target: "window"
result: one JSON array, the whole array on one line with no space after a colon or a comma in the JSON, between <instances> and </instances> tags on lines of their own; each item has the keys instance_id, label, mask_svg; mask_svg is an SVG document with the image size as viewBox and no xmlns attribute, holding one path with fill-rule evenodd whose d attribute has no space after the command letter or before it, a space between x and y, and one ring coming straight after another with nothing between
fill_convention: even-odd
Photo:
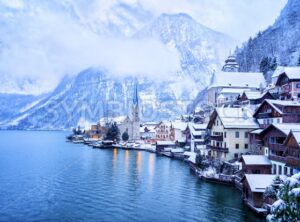
<instances>
[{"instance_id":1,"label":"window","mask_svg":"<svg viewBox=\"0 0 300 222\"><path fill-rule=\"evenodd\" d=\"M279 167L278 174L281 175L282 173L282 166L280 164Z\"/></svg>"},{"instance_id":2,"label":"window","mask_svg":"<svg viewBox=\"0 0 300 222\"><path fill-rule=\"evenodd\" d=\"M236 131L235 134L235 138L239 138L239 131Z\"/></svg>"},{"instance_id":3,"label":"window","mask_svg":"<svg viewBox=\"0 0 300 222\"><path fill-rule=\"evenodd\" d=\"M234 156L235 159L239 158L238 157L238 153L235 153Z\"/></svg>"},{"instance_id":4,"label":"window","mask_svg":"<svg viewBox=\"0 0 300 222\"><path fill-rule=\"evenodd\" d=\"M224 132L224 138L226 138L226 132Z\"/></svg>"},{"instance_id":5,"label":"window","mask_svg":"<svg viewBox=\"0 0 300 222\"><path fill-rule=\"evenodd\" d=\"M236 144L235 147L237 149L239 149L239 144Z\"/></svg>"},{"instance_id":6,"label":"window","mask_svg":"<svg viewBox=\"0 0 300 222\"><path fill-rule=\"evenodd\" d=\"M245 144L245 149L248 149L248 144Z\"/></svg>"},{"instance_id":7,"label":"window","mask_svg":"<svg viewBox=\"0 0 300 222\"><path fill-rule=\"evenodd\" d=\"M277 119L277 123L280 123L280 119Z\"/></svg>"},{"instance_id":8,"label":"window","mask_svg":"<svg viewBox=\"0 0 300 222\"><path fill-rule=\"evenodd\" d=\"M298 93L297 97L300 98L300 93Z\"/></svg>"},{"instance_id":9,"label":"window","mask_svg":"<svg viewBox=\"0 0 300 222\"><path fill-rule=\"evenodd\" d=\"M297 83L296 86L296 88L300 88L300 83Z\"/></svg>"},{"instance_id":10,"label":"window","mask_svg":"<svg viewBox=\"0 0 300 222\"><path fill-rule=\"evenodd\" d=\"M226 148L226 142L224 142L224 148Z\"/></svg>"},{"instance_id":11,"label":"window","mask_svg":"<svg viewBox=\"0 0 300 222\"><path fill-rule=\"evenodd\" d=\"M219 121L217 119L216 123L217 127L219 125Z\"/></svg>"},{"instance_id":12,"label":"window","mask_svg":"<svg viewBox=\"0 0 300 222\"><path fill-rule=\"evenodd\" d=\"M245 132L245 138L248 138L249 133L247 132Z\"/></svg>"}]
</instances>

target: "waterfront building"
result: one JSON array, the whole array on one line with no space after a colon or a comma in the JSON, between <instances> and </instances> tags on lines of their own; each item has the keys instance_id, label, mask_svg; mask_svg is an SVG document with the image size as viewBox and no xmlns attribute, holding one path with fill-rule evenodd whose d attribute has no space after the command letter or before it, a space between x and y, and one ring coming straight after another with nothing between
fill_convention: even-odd
<instances>
[{"instance_id":1,"label":"waterfront building","mask_svg":"<svg viewBox=\"0 0 300 222\"><path fill-rule=\"evenodd\" d=\"M206 143L207 141L207 124L189 123L188 126L189 138L188 136L189 140L188 142L190 143L191 152L199 153L201 155L207 155Z\"/></svg>"},{"instance_id":2,"label":"waterfront building","mask_svg":"<svg viewBox=\"0 0 300 222\"><path fill-rule=\"evenodd\" d=\"M275 123L300 123L300 103L295 101L291 101L273 100L266 99L257 109L253 115L257 120L260 125L261 128L265 128L269 126L270 124Z\"/></svg>"},{"instance_id":3,"label":"waterfront building","mask_svg":"<svg viewBox=\"0 0 300 222\"><path fill-rule=\"evenodd\" d=\"M171 137L172 141L178 142L177 143L182 146L186 144L188 135L187 134L188 123L181 121L172 121L171 124Z\"/></svg>"},{"instance_id":4,"label":"waterfront building","mask_svg":"<svg viewBox=\"0 0 300 222\"><path fill-rule=\"evenodd\" d=\"M245 174L271 174L272 163L271 162L268 158L267 156L261 155L242 155L241 159L242 165L242 173Z\"/></svg>"},{"instance_id":5,"label":"waterfront building","mask_svg":"<svg viewBox=\"0 0 300 222\"><path fill-rule=\"evenodd\" d=\"M157 141L156 144L156 151L160 153L163 152L171 152L171 150L176 148L176 143L173 141Z\"/></svg>"},{"instance_id":6,"label":"waterfront building","mask_svg":"<svg viewBox=\"0 0 300 222\"><path fill-rule=\"evenodd\" d=\"M156 139L156 133L155 128L157 124L158 123L152 122L146 122L148 123L143 123L140 128L140 135L141 139L142 139L146 140L151 141Z\"/></svg>"},{"instance_id":7,"label":"waterfront building","mask_svg":"<svg viewBox=\"0 0 300 222\"><path fill-rule=\"evenodd\" d=\"M171 136L171 122L169 121L162 121L156 125L154 129L155 129L156 139L158 141L167 141L174 140L174 137Z\"/></svg>"},{"instance_id":8,"label":"waterfront building","mask_svg":"<svg viewBox=\"0 0 300 222\"><path fill-rule=\"evenodd\" d=\"M263 209L264 201L264 193L267 187L271 185L276 175L268 174L245 174L245 175L242 180L243 184L243 198L245 203L252 209L258 213L262 213L263 214L267 213L266 209L264 207Z\"/></svg>"},{"instance_id":9,"label":"waterfront building","mask_svg":"<svg viewBox=\"0 0 300 222\"><path fill-rule=\"evenodd\" d=\"M248 152L249 148L249 132L259 128L259 126L255 119L252 117L252 113L249 109L243 108L220 107L215 109L211 116L207 127L209 131L210 135L210 143L207 147L209 151L209 155L215 158L218 158L226 161L234 159L238 159L242 155Z\"/></svg>"}]
</instances>

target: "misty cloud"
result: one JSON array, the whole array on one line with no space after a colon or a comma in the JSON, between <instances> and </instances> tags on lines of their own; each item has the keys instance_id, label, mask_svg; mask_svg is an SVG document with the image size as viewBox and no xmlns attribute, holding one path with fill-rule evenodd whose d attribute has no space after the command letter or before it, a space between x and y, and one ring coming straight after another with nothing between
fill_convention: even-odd
<instances>
[{"instance_id":1,"label":"misty cloud","mask_svg":"<svg viewBox=\"0 0 300 222\"><path fill-rule=\"evenodd\" d=\"M89 67L101 67L106 69L112 75L119 77L130 75L144 75L152 78L165 77L178 71L180 67L179 53L173 49L169 49L158 40L150 39L142 39L107 36L96 34L89 29L77 23L75 19L64 13L64 11L55 8L56 12L47 8L28 5L18 11L14 11L3 14L4 24L0 29L1 35L0 40L5 47L2 48L0 56L0 73L17 77L31 77L39 80L45 87L52 88L57 85L60 78L66 74L73 75Z\"/></svg>"}]
</instances>

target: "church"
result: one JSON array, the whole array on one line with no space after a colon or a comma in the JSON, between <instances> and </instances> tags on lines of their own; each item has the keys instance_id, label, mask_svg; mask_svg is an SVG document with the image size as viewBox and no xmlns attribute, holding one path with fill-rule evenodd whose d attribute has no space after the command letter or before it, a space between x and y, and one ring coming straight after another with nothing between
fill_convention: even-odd
<instances>
[{"instance_id":1,"label":"church","mask_svg":"<svg viewBox=\"0 0 300 222\"><path fill-rule=\"evenodd\" d=\"M120 133L120 139L122 139L122 134L127 131L129 138L130 141L135 141L140 139L140 126L139 107L138 86L138 84L137 79L134 83L133 97L130 112L131 110L131 115L121 116L110 118L101 118L100 123L101 125L105 125L108 123L116 123L119 129Z\"/></svg>"}]
</instances>

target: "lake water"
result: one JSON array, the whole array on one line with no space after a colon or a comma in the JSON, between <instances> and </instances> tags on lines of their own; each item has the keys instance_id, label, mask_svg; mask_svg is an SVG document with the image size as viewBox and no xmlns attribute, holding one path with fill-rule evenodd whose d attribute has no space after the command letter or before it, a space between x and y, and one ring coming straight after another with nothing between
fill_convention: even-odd
<instances>
[{"instance_id":1,"label":"lake water","mask_svg":"<svg viewBox=\"0 0 300 222\"><path fill-rule=\"evenodd\" d=\"M0 131L0 221L154 221L231 221L261 221L244 206L241 200L241 193L234 188L221 185L207 183L200 180L190 171L188 165L183 162L159 156L155 154L139 151L129 151L113 149L100 150L91 148L80 144L65 143L66 132L37 132L15 131Z\"/></svg>"}]
</instances>

